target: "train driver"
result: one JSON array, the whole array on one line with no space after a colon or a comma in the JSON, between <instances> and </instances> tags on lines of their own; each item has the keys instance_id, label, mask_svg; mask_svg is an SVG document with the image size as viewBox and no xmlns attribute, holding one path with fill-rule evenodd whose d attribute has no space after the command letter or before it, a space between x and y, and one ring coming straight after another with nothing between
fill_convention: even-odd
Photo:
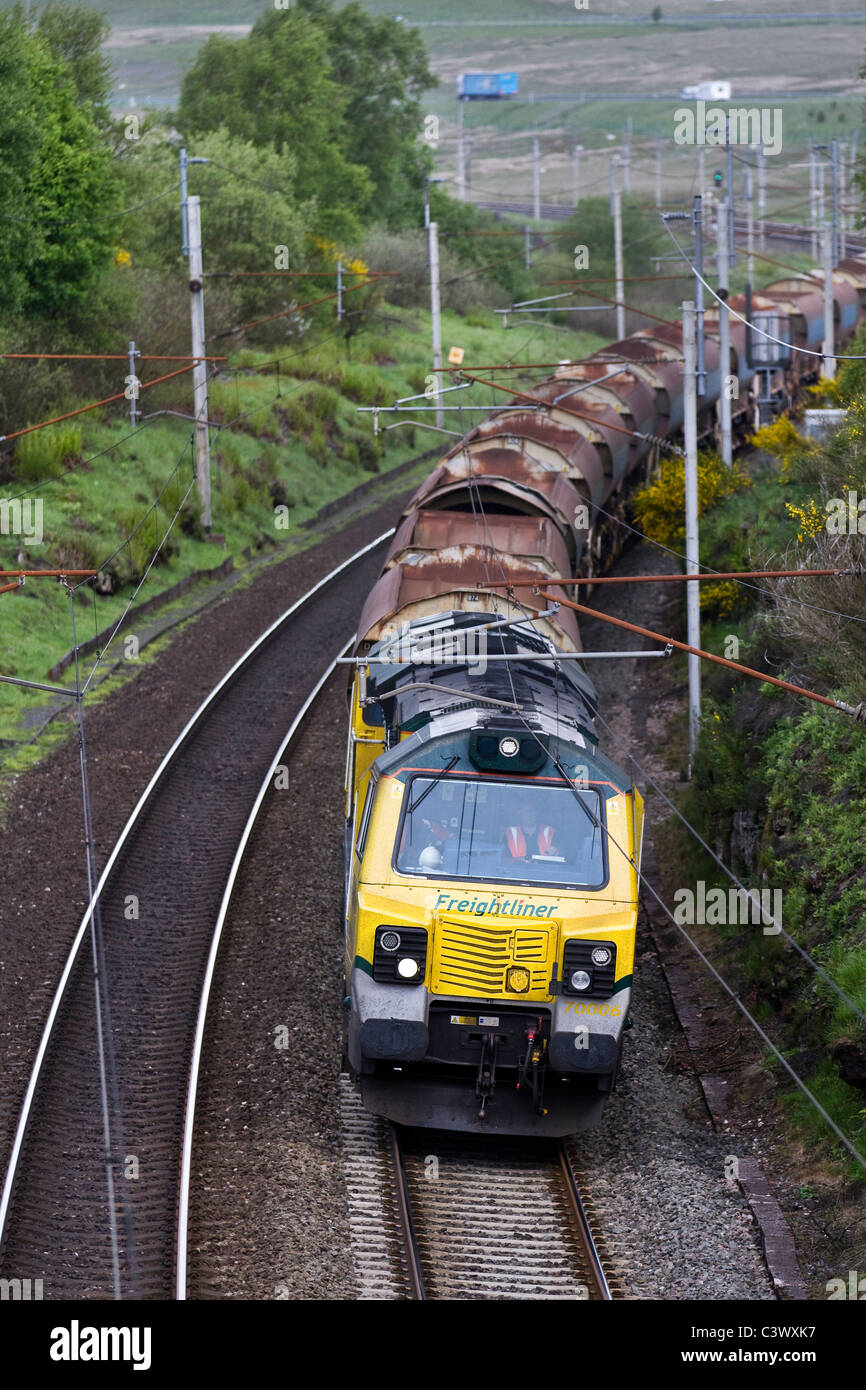
<instances>
[{"instance_id":1,"label":"train driver","mask_svg":"<svg viewBox=\"0 0 866 1390\"><path fill-rule=\"evenodd\" d=\"M526 798L521 802L519 823L506 827L505 836L506 853L513 859L526 859L536 855L560 857L561 852L557 845L557 831L553 826L539 822L533 798Z\"/></svg>"}]
</instances>

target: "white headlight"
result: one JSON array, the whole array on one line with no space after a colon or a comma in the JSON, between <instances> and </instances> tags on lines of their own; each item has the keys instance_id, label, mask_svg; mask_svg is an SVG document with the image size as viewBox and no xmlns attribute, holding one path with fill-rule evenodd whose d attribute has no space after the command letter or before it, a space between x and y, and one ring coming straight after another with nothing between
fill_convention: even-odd
<instances>
[{"instance_id":1,"label":"white headlight","mask_svg":"<svg viewBox=\"0 0 866 1390\"><path fill-rule=\"evenodd\" d=\"M401 940L400 936L397 932L391 931L386 931L381 934L380 939L380 943L383 949L389 952L395 951L399 948Z\"/></svg>"},{"instance_id":2,"label":"white headlight","mask_svg":"<svg viewBox=\"0 0 866 1390\"><path fill-rule=\"evenodd\" d=\"M610 948L604 946L600 946L593 949L591 956L592 961L595 965L602 966L609 964L612 956Z\"/></svg>"},{"instance_id":3,"label":"white headlight","mask_svg":"<svg viewBox=\"0 0 866 1390\"><path fill-rule=\"evenodd\" d=\"M505 757L511 758L517 755L520 747L519 742L515 737L504 737L500 740L499 747L499 752Z\"/></svg>"},{"instance_id":4,"label":"white headlight","mask_svg":"<svg viewBox=\"0 0 866 1390\"><path fill-rule=\"evenodd\" d=\"M577 970L572 973L570 980L571 987L576 991L583 991L589 988L591 981L590 975L585 970Z\"/></svg>"},{"instance_id":5,"label":"white headlight","mask_svg":"<svg viewBox=\"0 0 866 1390\"><path fill-rule=\"evenodd\" d=\"M409 979L418 973L418 964L415 960L405 957L398 961L397 968L398 973L402 978Z\"/></svg>"}]
</instances>

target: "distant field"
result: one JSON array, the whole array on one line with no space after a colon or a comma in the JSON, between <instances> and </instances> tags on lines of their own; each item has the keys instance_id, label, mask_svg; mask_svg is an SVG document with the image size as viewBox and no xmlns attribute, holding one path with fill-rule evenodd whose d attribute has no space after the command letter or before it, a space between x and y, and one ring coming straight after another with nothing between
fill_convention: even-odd
<instances>
[{"instance_id":1,"label":"distant field","mask_svg":"<svg viewBox=\"0 0 866 1390\"><path fill-rule=\"evenodd\" d=\"M456 173L456 76L462 69L518 70L522 100L505 103L469 103L464 112L472 136L472 181L478 197L528 197L531 192L531 128L538 125L543 162L542 195L547 202L572 199L571 147L576 140L586 147L581 178L585 191L602 192L608 178L608 160L630 124L633 139L632 188L647 191L654 187L655 139L661 137L666 201L689 192L696 170L695 151L673 144L675 97L685 83L721 77L732 81L733 98L760 93L764 103L783 107L784 149L774 169L798 161L810 139L848 139L862 124L864 86L858 77L866 44L866 0L845 0L818 7L814 0L780 0L770 8L758 8L754 0L661 0L662 23L649 20L654 0L626 0L577 10L572 0L476 0L471 7L458 0L363 0L370 13L400 15L420 27L441 85L426 95L424 108L442 121L436 171L453 180ZM173 106L183 74L209 31L238 36L267 8L259 0L189 0L181 7L168 0L108 0L100 6L113 26L108 49L115 72L117 110L144 105ZM783 207L802 194L802 175L770 175L770 206ZM629 102L609 99L614 94L629 95ZM563 94L585 100L550 100Z\"/></svg>"},{"instance_id":2,"label":"distant field","mask_svg":"<svg viewBox=\"0 0 866 1390\"><path fill-rule=\"evenodd\" d=\"M736 90L797 91L804 89L855 94L866 34L865 0L845 0L823 7L812 0L782 0L768 9L748 0L661 0L662 23L649 21L654 0L628 0L576 10L572 0L476 0L471 9L459 0L362 0L373 14L399 14L420 27L443 85L438 101L453 93L456 73L466 67L518 69L523 93L598 91L676 92L684 82L713 77L730 77ZM106 0L102 5L83 0L106 13L113 31L108 47L116 71L118 104L173 104L183 71L208 33L214 27L237 35L267 8L260 0L189 0L181 7L171 0Z\"/></svg>"}]
</instances>

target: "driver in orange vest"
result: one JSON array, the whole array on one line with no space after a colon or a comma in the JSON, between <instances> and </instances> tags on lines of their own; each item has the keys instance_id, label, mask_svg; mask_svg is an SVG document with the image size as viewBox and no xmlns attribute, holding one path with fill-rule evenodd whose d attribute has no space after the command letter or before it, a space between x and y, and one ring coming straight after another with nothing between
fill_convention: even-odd
<instances>
[{"instance_id":1,"label":"driver in orange vest","mask_svg":"<svg viewBox=\"0 0 866 1390\"><path fill-rule=\"evenodd\" d=\"M521 805L520 823L507 827L505 834L506 845L510 856L515 859L526 859L535 854L546 855L558 855L559 851L555 843L556 833L554 826L539 824L537 814L532 800L527 799Z\"/></svg>"}]
</instances>

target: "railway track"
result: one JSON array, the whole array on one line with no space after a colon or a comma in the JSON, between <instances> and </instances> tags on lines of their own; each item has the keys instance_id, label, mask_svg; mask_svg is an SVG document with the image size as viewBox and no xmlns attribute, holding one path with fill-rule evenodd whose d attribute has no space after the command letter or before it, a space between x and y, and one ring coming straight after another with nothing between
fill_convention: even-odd
<instances>
[{"instance_id":1,"label":"railway track","mask_svg":"<svg viewBox=\"0 0 866 1390\"><path fill-rule=\"evenodd\" d=\"M5 1278L41 1278L46 1298L185 1297L187 1226L196 1089L213 968L235 878L256 815L273 776L311 704L333 670L333 662L310 691L311 675L304 658L318 665L324 638L331 645L343 625L348 640L354 623L358 585L377 572L376 552L392 533L387 532L344 562L289 608L240 658L193 715L157 769L116 844L73 942L45 1025L18 1124L0 1203L0 1271ZM108 1138L103 1126L104 1107L112 1117Z\"/></svg>"},{"instance_id":2,"label":"railway track","mask_svg":"<svg viewBox=\"0 0 866 1390\"><path fill-rule=\"evenodd\" d=\"M764 237L811 247L812 229L802 224L793 224L763 219ZM483 210L510 213L532 217L534 208L531 202L507 201L476 201L475 206ZM557 204L541 203L540 208L542 220L569 220L576 212L573 207ZM866 249L866 235L847 231L845 237L848 254L855 254ZM737 215L734 220L736 235L745 237L747 230L747 218ZM760 234L761 222L756 218L754 222L754 233L756 241Z\"/></svg>"},{"instance_id":3,"label":"railway track","mask_svg":"<svg viewBox=\"0 0 866 1390\"><path fill-rule=\"evenodd\" d=\"M346 1165L353 1250L362 1299L462 1300L573 1300L608 1301L622 1296L622 1287L609 1267L610 1259L579 1170L572 1142L507 1139L401 1129L364 1112L347 1077L343 1077L342 1107L346 1139Z\"/></svg>"}]
</instances>

